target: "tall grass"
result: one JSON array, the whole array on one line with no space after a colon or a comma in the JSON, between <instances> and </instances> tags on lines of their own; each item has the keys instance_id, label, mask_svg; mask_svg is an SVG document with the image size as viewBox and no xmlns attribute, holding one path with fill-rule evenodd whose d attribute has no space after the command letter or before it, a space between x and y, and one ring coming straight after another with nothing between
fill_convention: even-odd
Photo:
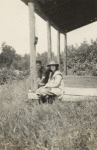
<instances>
[{"instance_id":1,"label":"tall grass","mask_svg":"<svg viewBox=\"0 0 97 150\"><path fill-rule=\"evenodd\" d=\"M52 104L43 104L39 105L39 104L32 101L30 100L27 104L27 95L30 84L30 83L29 79L25 79L25 80L17 82L17 81L2 86L2 91L0 94L0 150L56 150L96 150L97 148L97 141L96 143L97 137L97 100L96 98L92 100L80 100L77 102L65 102L67 101L62 102L56 101Z\"/></svg>"}]
</instances>

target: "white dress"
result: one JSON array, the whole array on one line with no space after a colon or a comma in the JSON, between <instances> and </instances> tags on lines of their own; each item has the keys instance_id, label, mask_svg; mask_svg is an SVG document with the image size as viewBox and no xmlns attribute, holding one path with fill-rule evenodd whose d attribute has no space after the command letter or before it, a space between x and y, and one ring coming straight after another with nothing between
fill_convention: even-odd
<instances>
[{"instance_id":1,"label":"white dress","mask_svg":"<svg viewBox=\"0 0 97 150\"><path fill-rule=\"evenodd\" d=\"M63 90L64 86L62 73L60 71L56 71L52 77L49 77L49 81L48 82L45 86L38 89L37 88L36 94L43 96L50 95L55 95L62 98L63 94Z\"/></svg>"}]
</instances>

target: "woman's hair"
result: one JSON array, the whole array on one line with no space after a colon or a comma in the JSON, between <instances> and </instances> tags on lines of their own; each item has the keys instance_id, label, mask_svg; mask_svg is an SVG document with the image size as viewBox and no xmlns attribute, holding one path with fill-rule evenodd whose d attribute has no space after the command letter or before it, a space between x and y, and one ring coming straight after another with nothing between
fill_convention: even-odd
<instances>
[{"instance_id":1,"label":"woman's hair","mask_svg":"<svg viewBox=\"0 0 97 150\"><path fill-rule=\"evenodd\" d=\"M56 70L59 70L59 65L56 65Z\"/></svg>"}]
</instances>

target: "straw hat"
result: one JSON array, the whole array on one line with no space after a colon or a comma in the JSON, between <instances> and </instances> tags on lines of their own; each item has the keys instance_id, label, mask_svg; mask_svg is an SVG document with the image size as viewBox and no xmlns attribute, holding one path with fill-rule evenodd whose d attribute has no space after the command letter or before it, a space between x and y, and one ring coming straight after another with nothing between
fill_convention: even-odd
<instances>
[{"instance_id":1,"label":"straw hat","mask_svg":"<svg viewBox=\"0 0 97 150\"><path fill-rule=\"evenodd\" d=\"M52 61L46 66L53 66L51 65L59 66L59 64L54 61Z\"/></svg>"}]
</instances>

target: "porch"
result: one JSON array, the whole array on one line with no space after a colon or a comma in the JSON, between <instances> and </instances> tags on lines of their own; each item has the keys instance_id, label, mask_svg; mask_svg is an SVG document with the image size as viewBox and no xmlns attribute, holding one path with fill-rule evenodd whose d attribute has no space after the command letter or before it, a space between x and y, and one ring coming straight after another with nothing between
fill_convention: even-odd
<instances>
[{"instance_id":1,"label":"porch","mask_svg":"<svg viewBox=\"0 0 97 150\"><path fill-rule=\"evenodd\" d=\"M53 26L57 31L57 60L60 67L60 34L61 32L64 36L64 86L65 84L64 91L65 95L72 95L91 96L97 96L97 82L96 77L73 77L67 76L67 33L71 31L96 21L97 19L97 3L96 1L86 0L80 1L76 0L72 0L68 1L67 0L63 0L60 2L59 0L54 2L55 1L40 0L42 1L34 0L22 0L26 5L28 5L29 11L29 15L30 35L30 62L31 82L31 89L32 91L37 89L36 76L36 46L35 27L35 16L34 14L35 12L47 22L47 36L48 44L47 42L48 48L48 61L52 60L52 54L51 56L52 48L51 30L51 26Z\"/></svg>"}]
</instances>

